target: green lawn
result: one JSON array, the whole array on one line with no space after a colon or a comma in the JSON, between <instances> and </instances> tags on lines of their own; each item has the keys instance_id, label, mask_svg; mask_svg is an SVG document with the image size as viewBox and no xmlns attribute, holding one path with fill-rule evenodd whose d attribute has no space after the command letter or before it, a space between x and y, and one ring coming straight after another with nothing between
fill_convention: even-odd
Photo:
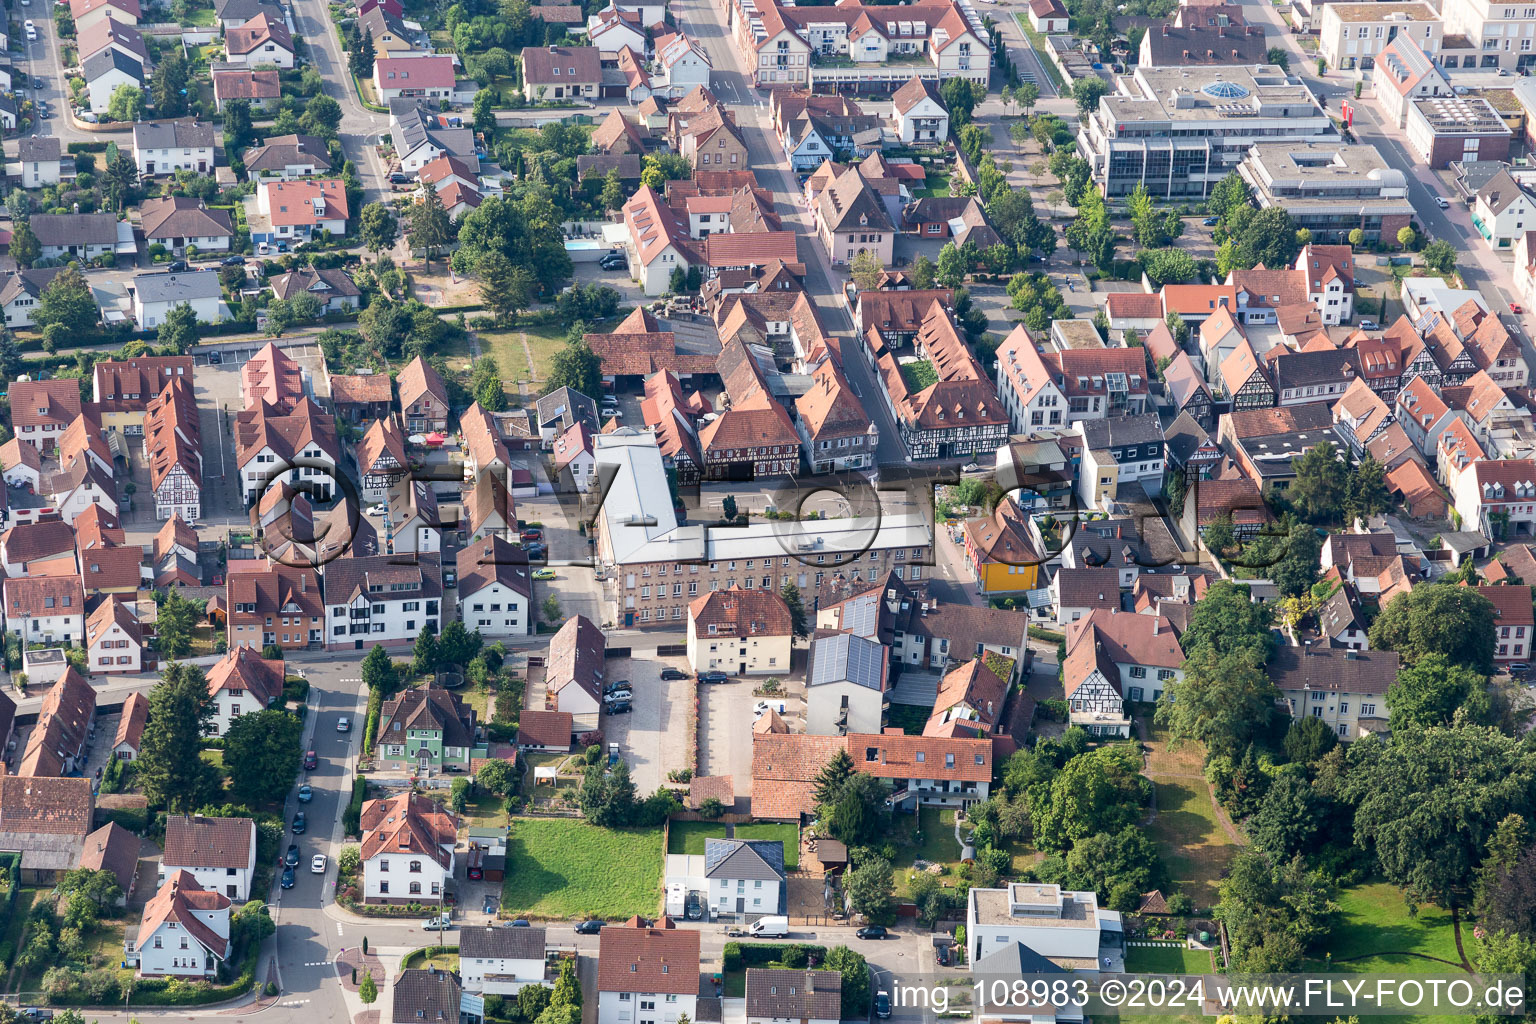
<instances>
[{"instance_id":1,"label":"green lawn","mask_svg":"<svg viewBox=\"0 0 1536 1024\"><path fill-rule=\"evenodd\" d=\"M918 197L947 197L950 193L950 182L951 176L948 170L939 170L929 167L925 180L924 188L917 191Z\"/></svg>"},{"instance_id":2,"label":"green lawn","mask_svg":"<svg viewBox=\"0 0 1536 1024\"><path fill-rule=\"evenodd\" d=\"M892 704L886 716L886 727L901 728L906 735L921 735L926 724L933 712L933 708L916 705Z\"/></svg>"},{"instance_id":3,"label":"green lawn","mask_svg":"<svg viewBox=\"0 0 1536 1024\"><path fill-rule=\"evenodd\" d=\"M1204 974L1213 973L1214 969L1211 955L1208 951L1192 950L1176 947L1154 947L1132 946L1126 950L1126 973L1181 974Z\"/></svg>"},{"instance_id":4,"label":"green lawn","mask_svg":"<svg viewBox=\"0 0 1536 1024\"><path fill-rule=\"evenodd\" d=\"M784 862L787 870L795 870L798 866L799 831L796 825L785 823L760 823L736 826L734 830L734 838L749 840L781 840L784 850Z\"/></svg>"},{"instance_id":5,"label":"green lawn","mask_svg":"<svg viewBox=\"0 0 1536 1024\"><path fill-rule=\"evenodd\" d=\"M1388 883L1373 883L1343 890L1337 899L1341 909L1326 946L1336 968L1349 971L1368 972L1386 970L1385 962L1398 971L1407 970L1413 973L1438 973L1446 966L1415 957L1395 957L1383 962L1381 953L1416 953L1459 963L1451 914L1436 907L1422 904L1415 916L1410 916L1402 892Z\"/></svg>"},{"instance_id":6,"label":"green lawn","mask_svg":"<svg viewBox=\"0 0 1536 1024\"><path fill-rule=\"evenodd\" d=\"M903 381L909 392L916 394L938 382L938 373L929 360L915 360L909 362L899 363L899 370Z\"/></svg>"},{"instance_id":7,"label":"green lawn","mask_svg":"<svg viewBox=\"0 0 1536 1024\"><path fill-rule=\"evenodd\" d=\"M932 807L921 807L915 819L909 815L896 815L892 825L892 838L898 844L897 855L893 863L897 895L905 895L910 887L910 878L915 862L920 859L932 864L946 865L941 878L953 884L951 878L958 867L960 850L954 836L955 810Z\"/></svg>"},{"instance_id":8,"label":"green lawn","mask_svg":"<svg viewBox=\"0 0 1536 1024\"><path fill-rule=\"evenodd\" d=\"M500 368L503 381L509 385L529 379L529 354L533 355L534 381L543 381L549 378L553 357L565 344L565 328L558 326L533 326L510 330L489 330L477 332L481 351L495 357ZM526 336L526 351L523 345Z\"/></svg>"},{"instance_id":9,"label":"green lawn","mask_svg":"<svg viewBox=\"0 0 1536 1024\"><path fill-rule=\"evenodd\" d=\"M710 838L727 838L727 825L702 821L675 821L670 824L667 854L704 855L706 840Z\"/></svg>"},{"instance_id":10,"label":"green lawn","mask_svg":"<svg viewBox=\"0 0 1536 1024\"><path fill-rule=\"evenodd\" d=\"M1044 37L1031 25L1026 12L1015 12L1015 18L1020 28L1028 40L1037 58L1037 62L1051 81L1059 94L1067 90L1060 72L1048 57Z\"/></svg>"},{"instance_id":11,"label":"green lawn","mask_svg":"<svg viewBox=\"0 0 1536 1024\"><path fill-rule=\"evenodd\" d=\"M215 12L213 7L199 8L188 12L186 22L187 26L198 27L212 27L215 22Z\"/></svg>"},{"instance_id":12,"label":"green lawn","mask_svg":"<svg viewBox=\"0 0 1536 1024\"><path fill-rule=\"evenodd\" d=\"M1207 787L1199 779L1159 778L1154 775L1158 813L1148 830L1158 844L1175 886L1189 895L1198 908L1212 907L1216 899L1216 886L1226 866L1237 849L1219 823Z\"/></svg>"},{"instance_id":13,"label":"green lawn","mask_svg":"<svg viewBox=\"0 0 1536 1024\"><path fill-rule=\"evenodd\" d=\"M662 856L661 830L605 829L574 819L515 818L510 839L502 898L503 910L551 918L594 916L617 921L637 914L654 916L660 903Z\"/></svg>"}]
</instances>

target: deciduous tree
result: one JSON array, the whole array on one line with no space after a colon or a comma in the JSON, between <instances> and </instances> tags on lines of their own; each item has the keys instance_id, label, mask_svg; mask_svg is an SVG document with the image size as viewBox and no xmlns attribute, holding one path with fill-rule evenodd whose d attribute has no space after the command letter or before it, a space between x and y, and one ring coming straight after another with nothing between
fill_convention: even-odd
<instances>
[{"instance_id":1,"label":"deciduous tree","mask_svg":"<svg viewBox=\"0 0 1536 1024\"><path fill-rule=\"evenodd\" d=\"M240 716L232 722L224 738L224 764L230 776L231 794L237 801L251 805L280 800L295 783L303 750L303 726L298 717L285 710L274 708Z\"/></svg>"},{"instance_id":2,"label":"deciduous tree","mask_svg":"<svg viewBox=\"0 0 1536 1024\"><path fill-rule=\"evenodd\" d=\"M1432 651L1411 664L1403 666L1385 695L1394 730L1411 725L1425 727L1451 725L1459 719L1474 724L1488 721L1491 711L1488 690L1488 677L1466 666L1451 662L1444 654Z\"/></svg>"},{"instance_id":3,"label":"deciduous tree","mask_svg":"<svg viewBox=\"0 0 1536 1024\"><path fill-rule=\"evenodd\" d=\"M1492 604L1473 588L1435 584L1422 584L1394 597L1379 614L1368 632L1371 648L1396 651L1405 663L1411 665L1433 654L1443 655L1447 661L1486 675L1492 671L1495 636L1495 616Z\"/></svg>"}]
</instances>

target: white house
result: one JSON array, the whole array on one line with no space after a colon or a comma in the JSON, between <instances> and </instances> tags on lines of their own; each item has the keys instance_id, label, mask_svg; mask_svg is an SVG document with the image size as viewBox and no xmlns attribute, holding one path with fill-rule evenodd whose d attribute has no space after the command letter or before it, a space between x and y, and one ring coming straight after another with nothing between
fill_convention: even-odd
<instances>
[{"instance_id":1,"label":"white house","mask_svg":"<svg viewBox=\"0 0 1536 1024\"><path fill-rule=\"evenodd\" d=\"M340 458L333 416L320 410L311 398L303 397L287 412L264 401L236 415L236 461L239 468L242 497L249 503L255 501L275 481L286 476L290 483L301 486L307 482L317 497L326 500L330 495L330 485Z\"/></svg>"},{"instance_id":2,"label":"white house","mask_svg":"<svg viewBox=\"0 0 1536 1024\"><path fill-rule=\"evenodd\" d=\"M1474 225L1494 249L1513 248L1525 231L1536 227L1536 199L1505 169L1495 174L1477 193L1473 208Z\"/></svg>"},{"instance_id":3,"label":"white house","mask_svg":"<svg viewBox=\"0 0 1536 1024\"><path fill-rule=\"evenodd\" d=\"M249 899L256 854L256 824L251 818L214 818L201 816L175 815L167 820L160 879L162 885L179 872L187 873L203 888L226 896L231 900L243 902Z\"/></svg>"},{"instance_id":4,"label":"white house","mask_svg":"<svg viewBox=\"0 0 1536 1024\"><path fill-rule=\"evenodd\" d=\"M85 604L83 586L79 574L74 575L9 578L4 581L6 631L31 642L49 643L80 640L84 636Z\"/></svg>"},{"instance_id":5,"label":"white house","mask_svg":"<svg viewBox=\"0 0 1536 1024\"><path fill-rule=\"evenodd\" d=\"M390 100L402 98L423 99L435 101L449 99L453 94L456 78L453 58L445 54L421 57L401 58L380 57L374 61L373 82L381 103L387 105Z\"/></svg>"},{"instance_id":6,"label":"white house","mask_svg":"<svg viewBox=\"0 0 1536 1024\"><path fill-rule=\"evenodd\" d=\"M668 927L648 927L637 917L634 924L610 925L600 932L597 985L598 995L598 1024L673 1024L685 1013L691 1021L697 1018L697 1001L700 984L699 969L700 934L697 930Z\"/></svg>"},{"instance_id":7,"label":"white house","mask_svg":"<svg viewBox=\"0 0 1536 1024\"><path fill-rule=\"evenodd\" d=\"M272 65L281 68L292 68L295 63L295 46L285 20L273 14L264 12L257 15L239 27L225 32L227 63L252 66Z\"/></svg>"},{"instance_id":8,"label":"white house","mask_svg":"<svg viewBox=\"0 0 1536 1024\"><path fill-rule=\"evenodd\" d=\"M363 650L374 646L397 647L411 645L422 631L440 632L442 587L440 555L419 551L414 558L404 559L387 554L361 557L344 555L327 564L323 581L326 606L327 650Z\"/></svg>"},{"instance_id":9,"label":"white house","mask_svg":"<svg viewBox=\"0 0 1536 1024\"><path fill-rule=\"evenodd\" d=\"M94 504L116 516L118 512L115 483L111 475L102 471L92 459L84 455L77 455L64 470L54 475L49 482L50 500L64 522L72 525L78 516Z\"/></svg>"},{"instance_id":10,"label":"white house","mask_svg":"<svg viewBox=\"0 0 1536 1024\"><path fill-rule=\"evenodd\" d=\"M542 984L545 977L546 930L541 927L511 928L492 925L478 926L465 925L458 932L461 980L465 991L480 994L512 995L528 984Z\"/></svg>"},{"instance_id":11,"label":"white house","mask_svg":"<svg viewBox=\"0 0 1536 1024\"><path fill-rule=\"evenodd\" d=\"M388 418L374 421L358 445L355 455L361 482L359 497L363 502L374 503L386 501L391 488L407 474L407 458L405 452L405 434L392 413Z\"/></svg>"},{"instance_id":12,"label":"white house","mask_svg":"<svg viewBox=\"0 0 1536 1024\"><path fill-rule=\"evenodd\" d=\"M941 145L948 138L949 116L939 92L939 83L915 76L893 94L893 108L898 134L903 143Z\"/></svg>"},{"instance_id":13,"label":"white house","mask_svg":"<svg viewBox=\"0 0 1536 1024\"><path fill-rule=\"evenodd\" d=\"M99 116L108 113L112 96L122 86L143 88L146 76L143 63L115 48L109 47L84 59L81 65L87 85L90 110Z\"/></svg>"},{"instance_id":14,"label":"white house","mask_svg":"<svg viewBox=\"0 0 1536 1024\"><path fill-rule=\"evenodd\" d=\"M363 865L365 902L382 904L441 903L444 887L453 876L457 820L437 803L416 793L404 793L387 799L373 799L363 805L361 820L363 835L361 855Z\"/></svg>"},{"instance_id":15,"label":"white house","mask_svg":"<svg viewBox=\"0 0 1536 1024\"><path fill-rule=\"evenodd\" d=\"M466 628L490 639L526 635L532 631L536 618L533 611L531 572L525 550L497 535L470 542L457 555L457 611Z\"/></svg>"},{"instance_id":16,"label":"white house","mask_svg":"<svg viewBox=\"0 0 1536 1024\"><path fill-rule=\"evenodd\" d=\"M41 456L34 445L22 441L17 437L0 446L0 471L6 484L11 487L28 488L34 493L40 491L42 466Z\"/></svg>"},{"instance_id":17,"label":"white house","mask_svg":"<svg viewBox=\"0 0 1536 1024\"><path fill-rule=\"evenodd\" d=\"M142 666L143 636L138 620L125 602L108 596L87 621L85 638L89 665L93 673L138 673Z\"/></svg>"},{"instance_id":18,"label":"white house","mask_svg":"<svg viewBox=\"0 0 1536 1024\"><path fill-rule=\"evenodd\" d=\"M159 890L146 905L136 940L139 977L169 977L202 980L214 977L221 962L230 955L230 898L216 889L203 888L190 873L176 870L163 880Z\"/></svg>"},{"instance_id":19,"label":"white house","mask_svg":"<svg viewBox=\"0 0 1536 1024\"><path fill-rule=\"evenodd\" d=\"M781 914L785 912L787 888L784 861L783 841L776 840L710 839L705 842L705 877L708 883L708 905L711 916Z\"/></svg>"},{"instance_id":20,"label":"white house","mask_svg":"<svg viewBox=\"0 0 1536 1024\"><path fill-rule=\"evenodd\" d=\"M59 183L61 177L60 142L56 136L27 136L17 140L17 157L23 187L30 189Z\"/></svg>"},{"instance_id":21,"label":"white house","mask_svg":"<svg viewBox=\"0 0 1536 1024\"><path fill-rule=\"evenodd\" d=\"M1065 33L1069 30L1069 14L1059 0L1031 0L1028 16L1031 23L1036 30L1046 35Z\"/></svg>"},{"instance_id":22,"label":"white house","mask_svg":"<svg viewBox=\"0 0 1536 1024\"><path fill-rule=\"evenodd\" d=\"M746 972L745 1004L747 1024L839 1024L842 1006L840 980L835 973L815 970L748 968Z\"/></svg>"},{"instance_id":23,"label":"white house","mask_svg":"<svg viewBox=\"0 0 1536 1024\"><path fill-rule=\"evenodd\" d=\"M579 614L566 620L550 642L546 659L546 690L555 700L555 710L567 712L580 719L594 722L601 708L601 699L605 676L606 641L603 633L592 621Z\"/></svg>"},{"instance_id":24,"label":"white house","mask_svg":"<svg viewBox=\"0 0 1536 1024\"><path fill-rule=\"evenodd\" d=\"M844 735L848 733L879 733L883 726L883 711L888 683L890 649L877 640L848 633L817 637L812 643L807 679L806 733L813 735Z\"/></svg>"},{"instance_id":25,"label":"white house","mask_svg":"<svg viewBox=\"0 0 1536 1024\"><path fill-rule=\"evenodd\" d=\"M1011 943L1020 942L1052 962L1068 960L1095 971L1108 960L1110 969L1122 969L1115 964L1123 959L1123 928L1120 913L1099 907L1095 892L1064 891L1057 885L1018 882L999 889L971 888L967 903L966 942L968 962L974 963L988 954Z\"/></svg>"},{"instance_id":26,"label":"white house","mask_svg":"<svg viewBox=\"0 0 1536 1024\"><path fill-rule=\"evenodd\" d=\"M682 267L685 272L696 255L685 225L656 191L643 185L623 206L624 221L629 233L630 272L640 281L644 293L649 296L660 295L668 289L673 268Z\"/></svg>"},{"instance_id":27,"label":"white house","mask_svg":"<svg viewBox=\"0 0 1536 1024\"><path fill-rule=\"evenodd\" d=\"M211 123L183 120L164 122L138 122L133 127L133 157L139 173L144 176L169 175L177 171L187 171L210 176L215 165L216 133Z\"/></svg>"},{"instance_id":28,"label":"white house","mask_svg":"<svg viewBox=\"0 0 1536 1024\"><path fill-rule=\"evenodd\" d=\"M584 422L576 422L556 440L554 446L554 463L561 485L568 483L579 493L587 493L595 480L595 461L593 433Z\"/></svg>"},{"instance_id":29,"label":"white house","mask_svg":"<svg viewBox=\"0 0 1536 1024\"><path fill-rule=\"evenodd\" d=\"M661 66L662 74L651 78L652 94L667 99L681 98L699 86L708 88L711 83L712 64L706 50L683 32L655 37L655 62Z\"/></svg>"},{"instance_id":30,"label":"white house","mask_svg":"<svg viewBox=\"0 0 1536 1024\"><path fill-rule=\"evenodd\" d=\"M206 677L215 712L206 734L216 736L224 735L239 716L264 710L282 695L284 680L284 665L282 661L262 658L258 648L243 645L232 648L217 662L207 670Z\"/></svg>"},{"instance_id":31,"label":"white house","mask_svg":"<svg viewBox=\"0 0 1536 1024\"><path fill-rule=\"evenodd\" d=\"M384 540L389 553L397 555L412 552L425 554L440 552L442 545L442 524L435 495L429 482L408 477L397 482L390 492L385 522Z\"/></svg>"},{"instance_id":32,"label":"white house","mask_svg":"<svg viewBox=\"0 0 1536 1024\"><path fill-rule=\"evenodd\" d=\"M712 591L693 600L688 609L687 651L689 663L695 672L723 671L733 675L763 675L782 674L790 663L792 643L792 616L783 598L773 589L743 589L732 587L723 591Z\"/></svg>"},{"instance_id":33,"label":"white house","mask_svg":"<svg viewBox=\"0 0 1536 1024\"><path fill-rule=\"evenodd\" d=\"M320 179L292 181L261 179L257 189L257 211L270 221L265 232L253 229L253 241L287 240L296 242L305 241L325 230L335 237L345 236L348 207L344 184L338 179Z\"/></svg>"},{"instance_id":34,"label":"white house","mask_svg":"<svg viewBox=\"0 0 1536 1024\"><path fill-rule=\"evenodd\" d=\"M148 273L137 275L128 289L132 304L133 316L139 330L152 331L165 321L171 310L182 305L190 305L199 322L211 324L220 322L223 318L222 288L216 271L210 269L176 273Z\"/></svg>"}]
</instances>

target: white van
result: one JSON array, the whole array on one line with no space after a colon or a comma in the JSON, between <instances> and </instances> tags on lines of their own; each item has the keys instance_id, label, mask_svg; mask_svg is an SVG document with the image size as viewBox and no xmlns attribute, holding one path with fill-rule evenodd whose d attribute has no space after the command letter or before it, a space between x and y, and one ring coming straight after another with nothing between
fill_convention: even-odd
<instances>
[{"instance_id":1,"label":"white van","mask_svg":"<svg viewBox=\"0 0 1536 1024\"><path fill-rule=\"evenodd\" d=\"M789 933L788 920L786 916L766 916L753 923L749 929L751 936L767 938L771 937L778 938L786 937Z\"/></svg>"}]
</instances>

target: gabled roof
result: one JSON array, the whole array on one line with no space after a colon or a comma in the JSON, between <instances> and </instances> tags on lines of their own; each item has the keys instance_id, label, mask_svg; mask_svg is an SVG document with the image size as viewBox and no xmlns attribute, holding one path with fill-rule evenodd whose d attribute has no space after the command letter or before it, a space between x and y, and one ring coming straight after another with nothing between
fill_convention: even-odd
<instances>
[{"instance_id":1,"label":"gabled roof","mask_svg":"<svg viewBox=\"0 0 1536 1024\"><path fill-rule=\"evenodd\" d=\"M604 672L606 640L601 630L583 615L576 615L566 621L562 627L550 641L546 665L546 685L549 693L557 693L567 686L579 686L594 700L599 700Z\"/></svg>"},{"instance_id":2,"label":"gabled roof","mask_svg":"<svg viewBox=\"0 0 1536 1024\"><path fill-rule=\"evenodd\" d=\"M405 436L396 418L392 414L384 419L375 421L367 430L357 449L357 464L360 472L366 475L378 468L379 473L405 472L410 467L405 450ZM387 456L394 461L393 467L378 465L382 456Z\"/></svg>"},{"instance_id":3,"label":"gabled roof","mask_svg":"<svg viewBox=\"0 0 1536 1024\"><path fill-rule=\"evenodd\" d=\"M138 0L70 0L71 17L77 22L83 19L87 13L105 8L111 12L119 12L130 20L136 21L143 14Z\"/></svg>"},{"instance_id":4,"label":"gabled roof","mask_svg":"<svg viewBox=\"0 0 1536 1024\"><path fill-rule=\"evenodd\" d=\"M133 886L138 863L141 838L114 821L103 826L86 836L78 867L90 870L104 870L112 873L123 893L128 893ZM142 694L133 694L139 698L143 700Z\"/></svg>"},{"instance_id":5,"label":"gabled roof","mask_svg":"<svg viewBox=\"0 0 1536 1024\"><path fill-rule=\"evenodd\" d=\"M202 484L202 449L200 439L200 421L192 381L189 376L171 378L160 393L150 401L146 410L144 430L146 455L150 463L152 489L156 490L177 467L185 472L193 485L200 489Z\"/></svg>"},{"instance_id":6,"label":"gabled roof","mask_svg":"<svg viewBox=\"0 0 1536 1024\"><path fill-rule=\"evenodd\" d=\"M331 375L331 395L334 403L346 405L390 404L394 396L389 375L374 372L345 375Z\"/></svg>"},{"instance_id":7,"label":"gabled roof","mask_svg":"<svg viewBox=\"0 0 1536 1024\"><path fill-rule=\"evenodd\" d=\"M278 98L281 92L280 75L277 69L257 69L230 68L211 71L211 76L216 97L222 102L232 99L242 99L264 101Z\"/></svg>"},{"instance_id":8,"label":"gabled roof","mask_svg":"<svg viewBox=\"0 0 1536 1024\"><path fill-rule=\"evenodd\" d=\"M248 171L277 171L293 165L313 164L320 168L328 168L330 164L328 149L324 141L314 136L294 134L267 138L264 145L247 149L244 154L243 161Z\"/></svg>"},{"instance_id":9,"label":"gabled roof","mask_svg":"<svg viewBox=\"0 0 1536 1024\"><path fill-rule=\"evenodd\" d=\"M66 378L56 379L12 382L9 386L11 417L18 437L25 433L18 428L28 426L36 427L51 426L63 430L81 413L81 398L78 380Z\"/></svg>"},{"instance_id":10,"label":"gabled roof","mask_svg":"<svg viewBox=\"0 0 1536 1024\"><path fill-rule=\"evenodd\" d=\"M226 46L230 54L249 54L269 42L290 52L294 50L293 39L286 25L282 20L263 11L238 28L231 29L226 32Z\"/></svg>"},{"instance_id":11,"label":"gabled roof","mask_svg":"<svg viewBox=\"0 0 1536 1024\"><path fill-rule=\"evenodd\" d=\"M255 823L250 817L205 817L201 815L173 815L167 819L163 862L167 869L180 868L244 869L251 864L254 855Z\"/></svg>"},{"instance_id":12,"label":"gabled roof","mask_svg":"<svg viewBox=\"0 0 1536 1024\"><path fill-rule=\"evenodd\" d=\"M874 231L894 231L893 227L884 207L857 168L848 168L829 182L816 198L820 219L832 231L844 231L865 228Z\"/></svg>"},{"instance_id":13,"label":"gabled roof","mask_svg":"<svg viewBox=\"0 0 1536 1024\"><path fill-rule=\"evenodd\" d=\"M257 649L238 645L229 651L207 670L206 679L210 696L215 698L222 690L244 690L264 706L281 695L284 683L284 663L279 659L268 660L262 657Z\"/></svg>"},{"instance_id":14,"label":"gabled roof","mask_svg":"<svg viewBox=\"0 0 1536 1024\"><path fill-rule=\"evenodd\" d=\"M467 748L474 744L475 712L466 708L456 694L436 686L404 690L399 696L383 702L378 735L380 742L396 743L408 731L441 732L443 746ZM374 556L386 560L392 556Z\"/></svg>"},{"instance_id":15,"label":"gabled roof","mask_svg":"<svg viewBox=\"0 0 1536 1024\"><path fill-rule=\"evenodd\" d=\"M244 469L258 453L269 448L282 460L291 464L301 451L313 443L337 465L341 461L333 417L319 408L314 401L306 396L296 403L290 413L264 402L237 415L235 426L237 465Z\"/></svg>"},{"instance_id":16,"label":"gabled roof","mask_svg":"<svg viewBox=\"0 0 1536 1024\"><path fill-rule=\"evenodd\" d=\"M140 747L148 715L148 699L142 692L131 693L124 702L113 744L114 749L126 745L136 752ZM136 862L138 845L135 837L134 858ZM105 604L116 604L117 602L108 600Z\"/></svg>"},{"instance_id":17,"label":"gabled roof","mask_svg":"<svg viewBox=\"0 0 1536 1024\"><path fill-rule=\"evenodd\" d=\"M695 632L698 636L713 635L736 637L761 636L789 636L792 628L792 619L788 606L778 593L770 589L742 590L736 586L723 591L713 591L698 598L689 605L689 617Z\"/></svg>"},{"instance_id":18,"label":"gabled roof","mask_svg":"<svg viewBox=\"0 0 1536 1024\"><path fill-rule=\"evenodd\" d=\"M397 381L402 409L407 409L421 399L429 396L437 400L446 414L448 406L447 389L437 371L426 362L424 358L418 355L398 374Z\"/></svg>"},{"instance_id":19,"label":"gabled roof","mask_svg":"<svg viewBox=\"0 0 1536 1024\"><path fill-rule=\"evenodd\" d=\"M647 992L695 997L699 992L700 934L697 930L673 928L669 919L663 918L656 927L646 926L637 919L633 924L611 925L600 932L597 987L599 992Z\"/></svg>"},{"instance_id":20,"label":"gabled roof","mask_svg":"<svg viewBox=\"0 0 1536 1024\"><path fill-rule=\"evenodd\" d=\"M947 108L941 97L937 82L928 80L915 75L895 92L892 97L893 108L897 114L905 114L925 99L931 100L947 112Z\"/></svg>"},{"instance_id":21,"label":"gabled roof","mask_svg":"<svg viewBox=\"0 0 1536 1024\"><path fill-rule=\"evenodd\" d=\"M155 895L146 905L139 930L141 940L146 941L165 924L172 923L199 943L213 957L222 960L228 956L230 941L220 936L198 913L219 912L228 913L231 903L230 898L215 890L204 890L190 872L178 870L170 873Z\"/></svg>"},{"instance_id":22,"label":"gabled roof","mask_svg":"<svg viewBox=\"0 0 1536 1024\"><path fill-rule=\"evenodd\" d=\"M424 856L446 868L452 859L452 850L457 830L457 819L436 802L418 793L404 793L390 798L368 800L362 808L361 825L364 835L361 852L362 860L366 862L382 854L410 854Z\"/></svg>"},{"instance_id":23,"label":"gabled roof","mask_svg":"<svg viewBox=\"0 0 1536 1024\"><path fill-rule=\"evenodd\" d=\"M0 834L77 836L83 839L91 830L95 802L92 780L84 777L54 778L0 775Z\"/></svg>"},{"instance_id":24,"label":"gabled roof","mask_svg":"<svg viewBox=\"0 0 1536 1024\"><path fill-rule=\"evenodd\" d=\"M739 879L783 882L785 878L784 855L784 843L779 840L749 840L708 838L705 844L705 878L731 880Z\"/></svg>"},{"instance_id":25,"label":"gabled roof","mask_svg":"<svg viewBox=\"0 0 1536 1024\"><path fill-rule=\"evenodd\" d=\"M65 756L80 752L85 745L96 709L96 692L71 665L47 692L39 709L37 719L16 767L16 775L56 777L63 774ZM11 583L27 581L7 581L7 591Z\"/></svg>"},{"instance_id":26,"label":"gabled roof","mask_svg":"<svg viewBox=\"0 0 1536 1024\"><path fill-rule=\"evenodd\" d=\"M524 80L531 85L594 84L601 80L600 51L594 46L548 46L544 47L524 47L521 53ZM556 76L553 69L558 66L562 73Z\"/></svg>"}]
</instances>

